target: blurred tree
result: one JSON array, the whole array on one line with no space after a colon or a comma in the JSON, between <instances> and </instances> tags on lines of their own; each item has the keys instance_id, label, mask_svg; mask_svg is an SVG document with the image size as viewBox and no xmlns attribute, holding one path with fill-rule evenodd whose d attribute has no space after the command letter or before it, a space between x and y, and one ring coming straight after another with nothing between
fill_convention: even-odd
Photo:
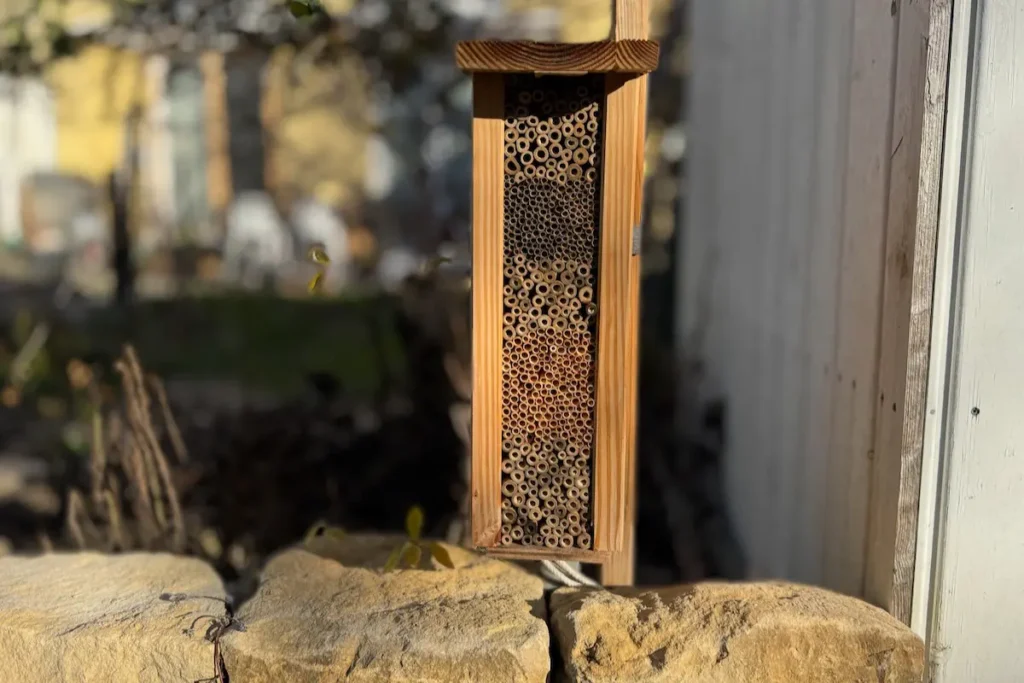
<instances>
[{"instance_id":1,"label":"blurred tree","mask_svg":"<svg viewBox=\"0 0 1024 683\"><path fill-rule=\"evenodd\" d=\"M230 54L293 45L293 56L288 66L293 75L312 65L338 63L344 58L357 57L372 85L367 197L364 209L376 223L394 226L414 223L417 229L390 236L420 249L432 249L441 238L466 236L452 226L468 217L470 95L466 78L454 68L452 56L457 40L478 36L502 16L501 2L457 3L446 0L385 1L373 0L93 0L84 20L81 0L13 0L0 10L0 71L21 75L43 74L54 61L96 43L145 55L158 54L175 57L212 51Z\"/></svg>"},{"instance_id":2,"label":"blurred tree","mask_svg":"<svg viewBox=\"0 0 1024 683\"><path fill-rule=\"evenodd\" d=\"M361 197L352 208L356 224L372 223L379 242L404 245L416 251L433 251L442 240L466 241L469 215L471 94L468 79L453 67L454 43L465 38L509 36L551 39L591 39L610 22L610 3L599 0L9 0L0 12L0 72L39 73L60 56L71 54L94 42L147 54L234 53L292 45L294 52L286 67L293 79L311 65L332 65L356 58L369 89L370 119L359 124L367 133ZM647 169L650 176L645 209L645 270L669 277L673 236L679 220L684 132L681 122L687 62L683 24L686 2L663 0L654 3L653 32L662 43L662 64L651 80ZM330 107L355 81L331 83L310 100L333 98ZM286 182L298 166L314 166L297 160L280 169ZM535 18L541 15L561 25L560 34ZM288 188L289 198L313 188ZM324 102L304 101L300 106L314 108ZM337 177L328 165L322 174ZM362 119L364 112L344 116Z\"/></svg>"}]
</instances>

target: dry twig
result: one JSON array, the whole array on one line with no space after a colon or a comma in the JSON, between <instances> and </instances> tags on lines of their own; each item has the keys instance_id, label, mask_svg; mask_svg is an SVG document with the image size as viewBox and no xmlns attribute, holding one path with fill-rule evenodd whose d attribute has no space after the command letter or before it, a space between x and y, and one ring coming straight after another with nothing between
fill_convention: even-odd
<instances>
[{"instance_id":1,"label":"dry twig","mask_svg":"<svg viewBox=\"0 0 1024 683\"><path fill-rule=\"evenodd\" d=\"M187 461L187 451L159 380L153 377L146 378L134 349L126 345L122 358L113 365L121 377L124 396L123 406L105 416L101 405L94 399L93 431L90 459L90 506L78 490L70 492L68 500L67 525L69 535L80 549L128 550L133 548L160 549L180 553L186 549L187 535L180 499L158 432L167 434L179 462ZM162 423L160 432L155 428L151 408L152 402L147 385L156 393L161 412ZM127 500L132 514L126 516L123 507Z\"/></svg>"}]
</instances>

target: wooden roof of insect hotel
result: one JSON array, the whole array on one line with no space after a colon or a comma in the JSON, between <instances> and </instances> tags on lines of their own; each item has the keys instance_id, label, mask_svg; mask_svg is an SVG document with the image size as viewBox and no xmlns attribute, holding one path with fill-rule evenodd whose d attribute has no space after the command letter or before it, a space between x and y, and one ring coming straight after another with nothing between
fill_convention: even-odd
<instances>
[{"instance_id":1,"label":"wooden roof of insect hotel","mask_svg":"<svg viewBox=\"0 0 1024 683\"><path fill-rule=\"evenodd\" d=\"M551 43L524 41L477 40L458 42L456 49L456 61L459 68L466 72L531 73L542 75L580 75L588 73L649 73L656 69L659 58L659 45L657 41L629 39L581 43Z\"/></svg>"}]
</instances>

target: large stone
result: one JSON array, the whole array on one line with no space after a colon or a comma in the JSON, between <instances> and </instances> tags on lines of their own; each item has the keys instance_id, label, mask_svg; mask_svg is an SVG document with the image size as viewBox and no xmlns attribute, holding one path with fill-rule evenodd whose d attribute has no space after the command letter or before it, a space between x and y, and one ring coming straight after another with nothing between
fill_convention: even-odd
<instances>
[{"instance_id":1,"label":"large stone","mask_svg":"<svg viewBox=\"0 0 1024 683\"><path fill-rule=\"evenodd\" d=\"M258 592L238 613L247 630L226 635L222 641L226 667L233 683L300 683L325 681L448 683L541 683L550 670L548 627L544 621L543 582L518 567L446 545L456 569L400 570L384 574L379 568L400 537L350 536L339 541L330 539L313 548L287 550L272 559L265 568Z\"/></svg>"},{"instance_id":2,"label":"large stone","mask_svg":"<svg viewBox=\"0 0 1024 683\"><path fill-rule=\"evenodd\" d=\"M33 558L10 556L0 559L0 680L22 683L90 682L117 683L189 682L214 676L214 645L204 637L211 620L203 616L224 617L225 605L210 597L224 599L222 583L213 569L199 560L162 554L134 554L110 555L85 553L77 554L48 554ZM173 602L160 597L165 593L189 596ZM198 617L193 633L185 633Z\"/></svg>"},{"instance_id":3,"label":"large stone","mask_svg":"<svg viewBox=\"0 0 1024 683\"><path fill-rule=\"evenodd\" d=\"M608 591L561 589L551 596L552 624L569 679L597 683L616 681L642 683L687 681L693 683L921 683L925 652L920 639L886 612L861 601L821 589L775 582L771 583L708 583L655 590L623 589Z\"/></svg>"}]
</instances>

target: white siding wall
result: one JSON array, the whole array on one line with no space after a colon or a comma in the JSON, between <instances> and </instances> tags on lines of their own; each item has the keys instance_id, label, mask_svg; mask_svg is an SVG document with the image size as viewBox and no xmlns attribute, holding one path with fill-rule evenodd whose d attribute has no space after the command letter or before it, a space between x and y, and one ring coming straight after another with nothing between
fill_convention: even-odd
<instances>
[{"instance_id":1,"label":"white siding wall","mask_svg":"<svg viewBox=\"0 0 1024 683\"><path fill-rule=\"evenodd\" d=\"M926 450L918 560L919 607L915 611L915 628L929 633L934 683L1021 681L1024 670L1022 588L1024 574L1024 294L1024 4L1005 0L976 0L955 4L943 204L945 236L937 273L935 312L948 311L951 315L936 317L930 395L930 448Z\"/></svg>"},{"instance_id":2,"label":"white siding wall","mask_svg":"<svg viewBox=\"0 0 1024 683\"><path fill-rule=\"evenodd\" d=\"M754 577L783 577L825 585L851 594L862 595L875 416L878 405L877 380L889 162L897 145L890 138L898 18L891 0L778 0L774 1L719 0L692 2L693 80L690 111L688 212L680 244L679 355L704 369L685 389L702 397L721 395L727 400L726 493Z\"/></svg>"},{"instance_id":3,"label":"white siding wall","mask_svg":"<svg viewBox=\"0 0 1024 683\"><path fill-rule=\"evenodd\" d=\"M0 243L20 243L22 232L20 198L21 179L34 172L53 169L56 162L56 131L54 107L51 94L41 80L25 78L17 79L0 73Z\"/></svg>"}]
</instances>

